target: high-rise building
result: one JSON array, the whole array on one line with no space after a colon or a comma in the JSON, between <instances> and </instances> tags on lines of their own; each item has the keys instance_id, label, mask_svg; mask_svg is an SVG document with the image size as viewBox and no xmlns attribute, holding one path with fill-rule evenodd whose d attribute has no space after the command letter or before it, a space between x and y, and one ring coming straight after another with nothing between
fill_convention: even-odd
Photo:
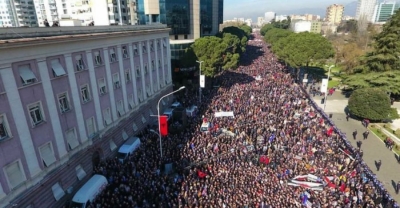
<instances>
[{"instance_id":1,"label":"high-rise building","mask_svg":"<svg viewBox=\"0 0 400 208\"><path fill-rule=\"evenodd\" d=\"M252 19L246 19L245 22L245 24L251 27L252 25Z\"/></svg>"},{"instance_id":2,"label":"high-rise building","mask_svg":"<svg viewBox=\"0 0 400 208\"><path fill-rule=\"evenodd\" d=\"M373 22L376 23L384 23L395 13L398 8L399 10L399 4L393 1L394 2L383 2L376 5L373 17Z\"/></svg>"},{"instance_id":3,"label":"high-rise building","mask_svg":"<svg viewBox=\"0 0 400 208\"><path fill-rule=\"evenodd\" d=\"M33 0L28 0L24 1L18 0L11 1L13 0L2 0L4 1L0 1L0 18L1 16L0 23L0 27L20 27L25 26L34 27L38 25L34 4Z\"/></svg>"},{"instance_id":4,"label":"high-rise building","mask_svg":"<svg viewBox=\"0 0 400 208\"><path fill-rule=\"evenodd\" d=\"M358 0L357 10L356 11L356 15L355 19L360 22L365 21L369 22L373 21L373 17L375 6L377 2L377 0Z\"/></svg>"},{"instance_id":5,"label":"high-rise building","mask_svg":"<svg viewBox=\"0 0 400 208\"><path fill-rule=\"evenodd\" d=\"M276 13L274 12L266 12L265 15L264 19L265 23L271 22L271 21L275 19L276 15Z\"/></svg>"},{"instance_id":6,"label":"high-rise building","mask_svg":"<svg viewBox=\"0 0 400 208\"><path fill-rule=\"evenodd\" d=\"M341 23L343 17L344 7L343 5L334 4L332 5L331 5L327 8L326 13L325 20L330 23L335 24L340 24L340 21Z\"/></svg>"},{"instance_id":7,"label":"high-rise building","mask_svg":"<svg viewBox=\"0 0 400 208\"><path fill-rule=\"evenodd\" d=\"M0 207L62 207L93 173L93 169L101 160L116 155L117 147L150 124L160 97L172 91L170 56L168 33L169 29L164 25L156 25L109 27L82 27L64 28L51 27L44 30L40 28L0 28L0 40L13 39L0 42L0 140L0 150L2 154L0 162ZM166 97L161 108L173 102L173 97Z\"/></svg>"},{"instance_id":8,"label":"high-rise building","mask_svg":"<svg viewBox=\"0 0 400 208\"><path fill-rule=\"evenodd\" d=\"M279 21L288 20L288 16L286 15L278 15L275 17L275 21Z\"/></svg>"},{"instance_id":9,"label":"high-rise building","mask_svg":"<svg viewBox=\"0 0 400 208\"><path fill-rule=\"evenodd\" d=\"M165 24L171 29L169 35L171 46L171 57L173 61L173 68L179 68L179 61L182 57L186 49L198 38L205 36L216 35L219 31L219 26L223 21L223 0L137 0L138 22L140 25L149 24L155 24L160 23Z\"/></svg>"},{"instance_id":10,"label":"high-rise building","mask_svg":"<svg viewBox=\"0 0 400 208\"><path fill-rule=\"evenodd\" d=\"M264 23L264 17L258 17L257 20L257 25L258 27L262 27L262 26Z\"/></svg>"}]
</instances>

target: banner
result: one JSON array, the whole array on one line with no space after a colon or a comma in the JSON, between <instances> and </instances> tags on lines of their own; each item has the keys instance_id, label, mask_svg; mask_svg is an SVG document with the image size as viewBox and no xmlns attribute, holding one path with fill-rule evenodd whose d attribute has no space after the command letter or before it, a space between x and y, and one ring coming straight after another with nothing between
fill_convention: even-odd
<instances>
[{"instance_id":1,"label":"banner","mask_svg":"<svg viewBox=\"0 0 400 208\"><path fill-rule=\"evenodd\" d=\"M161 136L165 136L168 135L168 129L167 116L160 116L159 119L160 132Z\"/></svg>"},{"instance_id":2,"label":"banner","mask_svg":"<svg viewBox=\"0 0 400 208\"><path fill-rule=\"evenodd\" d=\"M321 87L320 88L320 92L323 93L327 93L328 83L328 79L322 79Z\"/></svg>"},{"instance_id":3,"label":"banner","mask_svg":"<svg viewBox=\"0 0 400 208\"><path fill-rule=\"evenodd\" d=\"M200 75L200 87L203 88L205 87L205 75Z\"/></svg>"},{"instance_id":4,"label":"banner","mask_svg":"<svg viewBox=\"0 0 400 208\"><path fill-rule=\"evenodd\" d=\"M216 112L214 115L214 117L234 117L234 115L233 111L226 112L222 111L220 112Z\"/></svg>"}]
</instances>

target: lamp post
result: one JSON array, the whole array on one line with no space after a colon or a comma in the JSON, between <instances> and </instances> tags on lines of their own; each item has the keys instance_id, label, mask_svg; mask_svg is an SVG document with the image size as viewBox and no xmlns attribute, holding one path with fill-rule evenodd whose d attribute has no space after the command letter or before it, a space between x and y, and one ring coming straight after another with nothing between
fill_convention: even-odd
<instances>
[{"instance_id":1,"label":"lamp post","mask_svg":"<svg viewBox=\"0 0 400 208\"><path fill-rule=\"evenodd\" d=\"M200 64L199 75L199 103L201 103L201 87L200 83L201 77L201 69L202 63L205 61L195 61Z\"/></svg>"},{"instance_id":2,"label":"lamp post","mask_svg":"<svg viewBox=\"0 0 400 208\"><path fill-rule=\"evenodd\" d=\"M180 87L179 89L165 95L160 98L157 105L157 109L158 115L157 113L158 118L158 122L159 132L158 132L160 147L160 154L161 158L163 157L162 144L161 132L160 119L160 103L162 100L164 98L175 93L184 89L185 89L185 86ZM152 132L154 133L155 131L153 130Z\"/></svg>"},{"instance_id":3,"label":"lamp post","mask_svg":"<svg viewBox=\"0 0 400 208\"><path fill-rule=\"evenodd\" d=\"M328 74L327 81L328 79L327 85L327 89L329 85L329 83L331 68L335 66L334 65L330 65L332 66L329 66L328 70ZM325 92L324 102L324 106L323 110L325 111L327 100L327 98L328 92ZM327 65L324 66L328 67Z\"/></svg>"}]
</instances>

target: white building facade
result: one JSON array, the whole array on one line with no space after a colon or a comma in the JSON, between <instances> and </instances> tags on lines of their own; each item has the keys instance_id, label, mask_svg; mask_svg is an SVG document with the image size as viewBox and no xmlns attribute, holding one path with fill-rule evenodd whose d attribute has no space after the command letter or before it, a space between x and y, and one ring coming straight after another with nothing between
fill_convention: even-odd
<instances>
[{"instance_id":1,"label":"white building facade","mask_svg":"<svg viewBox=\"0 0 400 208\"><path fill-rule=\"evenodd\" d=\"M276 15L276 13L274 12L267 12L265 13L264 22L266 23L270 22L275 19Z\"/></svg>"},{"instance_id":2,"label":"white building facade","mask_svg":"<svg viewBox=\"0 0 400 208\"><path fill-rule=\"evenodd\" d=\"M28 0L24 1L18 0L4 0L0 1L0 27L20 27L25 26L34 27L38 25L34 4L33 0Z\"/></svg>"},{"instance_id":3,"label":"white building facade","mask_svg":"<svg viewBox=\"0 0 400 208\"><path fill-rule=\"evenodd\" d=\"M377 4L377 0L358 0L358 2L355 19L358 21L363 20L367 21L368 22L372 22L373 20L374 13L376 4Z\"/></svg>"},{"instance_id":4,"label":"white building facade","mask_svg":"<svg viewBox=\"0 0 400 208\"><path fill-rule=\"evenodd\" d=\"M93 168L99 161L116 154L117 148L129 137L136 134L150 122L160 97L172 91L172 85L169 38L169 30L164 24L155 26L145 26L61 28L49 28L45 30L38 28L0 28L0 40L13 38L13 41L0 41L0 202L0 207L63 207L67 199L91 176ZM35 36L47 35L36 40ZM172 102L172 97L163 101ZM20 38L17 34L30 38Z\"/></svg>"},{"instance_id":5,"label":"white building facade","mask_svg":"<svg viewBox=\"0 0 400 208\"><path fill-rule=\"evenodd\" d=\"M309 32L311 31L311 27L312 23L311 21L305 21L299 20L301 21L296 21L292 22L292 23L291 27L293 32L297 33L304 32Z\"/></svg>"},{"instance_id":6,"label":"white building facade","mask_svg":"<svg viewBox=\"0 0 400 208\"><path fill-rule=\"evenodd\" d=\"M286 15L278 15L275 17L275 21L279 21L288 20L288 16Z\"/></svg>"}]
</instances>

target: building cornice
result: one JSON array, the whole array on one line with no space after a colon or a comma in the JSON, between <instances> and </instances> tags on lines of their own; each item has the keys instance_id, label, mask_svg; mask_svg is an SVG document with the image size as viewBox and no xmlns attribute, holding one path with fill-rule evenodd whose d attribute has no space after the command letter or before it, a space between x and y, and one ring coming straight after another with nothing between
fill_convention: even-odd
<instances>
[{"instance_id":1,"label":"building cornice","mask_svg":"<svg viewBox=\"0 0 400 208\"><path fill-rule=\"evenodd\" d=\"M154 34L159 34L160 32L164 32L169 33L170 29L168 28L161 29L141 30L135 31L113 32L106 33L102 33L80 34L74 35L52 36L48 37L26 38L16 39L4 40L0 40L0 49L6 49L22 47L28 47L42 45L56 44L58 43L75 42L89 40L107 39L112 38L125 37L134 35L135 36L142 36Z\"/></svg>"}]
</instances>

